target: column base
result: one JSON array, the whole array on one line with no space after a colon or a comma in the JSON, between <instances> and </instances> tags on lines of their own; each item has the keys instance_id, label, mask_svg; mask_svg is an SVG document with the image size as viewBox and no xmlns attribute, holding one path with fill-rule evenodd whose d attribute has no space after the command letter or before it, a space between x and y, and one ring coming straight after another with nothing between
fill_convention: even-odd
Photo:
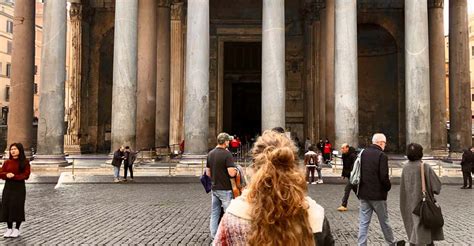
<instances>
[{"instance_id":1,"label":"column base","mask_svg":"<svg viewBox=\"0 0 474 246\"><path fill-rule=\"evenodd\" d=\"M205 167L207 156L207 155L188 154L183 154L183 155L180 161L179 160L179 164L196 165L204 165Z\"/></svg>"},{"instance_id":2,"label":"column base","mask_svg":"<svg viewBox=\"0 0 474 246\"><path fill-rule=\"evenodd\" d=\"M70 165L65 158L65 156L63 155L36 155L34 159L31 163L33 165L40 165L57 166L62 167Z\"/></svg>"},{"instance_id":3,"label":"column base","mask_svg":"<svg viewBox=\"0 0 474 246\"><path fill-rule=\"evenodd\" d=\"M65 154L74 155L80 155L81 153L81 146L79 145L65 145L64 148L64 152Z\"/></svg>"}]
</instances>

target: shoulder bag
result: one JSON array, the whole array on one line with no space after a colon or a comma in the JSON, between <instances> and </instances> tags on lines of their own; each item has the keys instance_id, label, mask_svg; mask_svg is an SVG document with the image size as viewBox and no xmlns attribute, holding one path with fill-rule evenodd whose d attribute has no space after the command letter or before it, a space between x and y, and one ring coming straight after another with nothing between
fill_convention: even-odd
<instances>
[{"instance_id":1,"label":"shoulder bag","mask_svg":"<svg viewBox=\"0 0 474 246\"><path fill-rule=\"evenodd\" d=\"M422 198L421 200L412 213L420 217L420 221L423 226L427 228L434 229L443 227L444 223L444 219L441 210L440 206L437 204L435 199L428 195L427 196L426 185L424 167L423 163L420 164L421 168L422 190Z\"/></svg>"}]
</instances>

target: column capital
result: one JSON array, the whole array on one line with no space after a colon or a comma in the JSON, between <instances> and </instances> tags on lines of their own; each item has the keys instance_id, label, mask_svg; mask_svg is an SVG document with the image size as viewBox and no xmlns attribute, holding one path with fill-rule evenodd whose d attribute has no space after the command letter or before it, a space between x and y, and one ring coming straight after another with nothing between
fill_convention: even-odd
<instances>
[{"instance_id":1,"label":"column capital","mask_svg":"<svg viewBox=\"0 0 474 246\"><path fill-rule=\"evenodd\" d=\"M69 11L70 20L73 21L81 21L82 19L83 6L82 3L71 3Z\"/></svg>"},{"instance_id":2,"label":"column capital","mask_svg":"<svg viewBox=\"0 0 474 246\"><path fill-rule=\"evenodd\" d=\"M172 2L176 2L172 0L158 0L157 3L158 7L164 7L169 8L171 6Z\"/></svg>"},{"instance_id":3,"label":"column capital","mask_svg":"<svg viewBox=\"0 0 474 246\"><path fill-rule=\"evenodd\" d=\"M443 8L444 6L444 1L442 0L428 0L428 8Z\"/></svg>"},{"instance_id":4,"label":"column capital","mask_svg":"<svg viewBox=\"0 0 474 246\"><path fill-rule=\"evenodd\" d=\"M183 2L174 1L172 5L171 6L171 19L174 20L182 20L183 16L184 4Z\"/></svg>"},{"instance_id":5,"label":"column capital","mask_svg":"<svg viewBox=\"0 0 474 246\"><path fill-rule=\"evenodd\" d=\"M305 3L305 5L303 11L302 11L306 21L309 21L320 20L320 11L325 8L325 0L316 0L309 2Z\"/></svg>"}]
</instances>

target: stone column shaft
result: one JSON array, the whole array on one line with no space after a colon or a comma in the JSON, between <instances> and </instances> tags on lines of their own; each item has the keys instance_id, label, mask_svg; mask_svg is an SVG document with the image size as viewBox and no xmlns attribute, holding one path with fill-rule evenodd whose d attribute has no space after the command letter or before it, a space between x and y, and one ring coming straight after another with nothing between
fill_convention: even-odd
<instances>
[{"instance_id":1,"label":"stone column shaft","mask_svg":"<svg viewBox=\"0 0 474 246\"><path fill-rule=\"evenodd\" d=\"M406 139L407 143L417 143L422 145L426 152L431 150L431 131L430 108L430 87L429 52L428 29L428 15L427 0L416 0L418 1L405 0L405 39L406 79L406 125L407 135Z\"/></svg>"},{"instance_id":2,"label":"stone column shaft","mask_svg":"<svg viewBox=\"0 0 474 246\"><path fill-rule=\"evenodd\" d=\"M443 0L429 0L429 42L430 52L429 56L430 66L430 87L431 109L431 144L433 150L445 150L447 145L446 112L446 85L445 56L444 18L443 13Z\"/></svg>"},{"instance_id":3,"label":"stone column shaft","mask_svg":"<svg viewBox=\"0 0 474 246\"><path fill-rule=\"evenodd\" d=\"M172 21L171 19L171 45L170 43L171 52L170 63L171 61L170 74L170 110L170 117L169 121L170 127L170 134L169 141L170 145L177 146L183 139L183 112L184 70L184 53L183 30L183 3L176 3L171 6Z\"/></svg>"},{"instance_id":4,"label":"stone column shaft","mask_svg":"<svg viewBox=\"0 0 474 246\"><path fill-rule=\"evenodd\" d=\"M70 22L71 42L69 60L69 73L68 84L66 92L67 104L67 109L66 113L68 122L68 128L65 137L65 152L69 154L81 154L80 142L81 116L81 104L82 70L82 44L83 46L82 37L82 27L83 23L82 12L82 3L72 3L69 10Z\"/></svg>"},{"instance_id":5,"label":"stone column shaft","mask_svg":"<svg viewBox=\"0 0 474 246\"><path fill-rule=\"evenodd\" d=\"M357 30L357 0L335 0L335 14L336 18L335 27L335 113L335 120L336 146L346 143L352 146L358 146L358 91Z\"/></svg>"},{"instance_id":6,"label":"stone column shaft","mask_svg":"<svg viewBox=\"0 0 474 246\"><path fill-rule=\"evenodd\" d=\"M164 147L169 145L170 129L170 62L171 49L170 45L171 39L171 29L170 16L171 12L169 3L165 0L160 3L158 9L158 24L157 31L158 35L157 54L157 74L156 95L157 99L156 106L156 117L155 140L155 146L160 147Z\"/></svg>"},{"instance_id":7,"label":"stone column shaft","mask_svg":"<svg viewBox=\"0 0 474 246\"><path fill-rule=\"evenodd\" d=\"M157 65L157 2L154 0L139 0L138 5L138 30L137 83L137 105L136 138L136 146L137 150L152 149L155 147L155 120L156 100Z\"/></svg>"},{"instance_id":8,"label":"stone column shaft","mask_svg":"<svg viewBox=\"0 0 474 246\"><path fill-rule=\"evenodd\" d=\"M208 149L209 115L209 44L210 40L209 31L209 0L188 0L187 23L186 60L185 110L184 115L185 147L185 154L189 156L206 154Z\"/></svg>"},{"instance_id":9,"label":"stone column shaft","mask_svg":"<svg viewBox=\"0 0 474 246\"><path fill-rule=\"evenodd\" d=\"M466 148L470 147L472 143L471 122L471 114L472 116L470 97L470 80L469 57L468 15L467 12L467 0L450 0L449 3L449 98L450 132L450 150L459 152Z\"/></svg>"},{"instance_id":10,"label":"stone column shaft","mask_svg":"<svg viewBox=\"0 0 474 246\"><path fill-rule=\"evenodd\" d=\"M136 98L137 76L137 29L138 0L116 0L115 7L115 22L114 45L113 83L112 102L112 125L111 129L112 141L112 151L116 150L122 145L128 145L135 148L136 120Z\"/></svg>"},{"instance_id":11,"label":"stone column shaft","mask_svg":"<svg viewBox=\"0 0 474 246\"><path fill-rule=\"evenodd\" d=\"M32 121L33 123L33 102L35 47L35 1L31 0L16 0L14 8L14 24L13 45L12 64L10 88L10 96L8 120L8 129L7 138L8 146L13 143L22 143L28 155L31 155L31 151L33 136Z\"/></svg>"},{"instance_id":12,"label":"stone column shaft","mask_svg":"<svg viewBox=\"0 0 474 246\"><path fill-rule=\"evenodd\" d=\"M326 32L325 39L326 45L324 50L326 59L325 62L326 63L325 68L325 82L324 91L325 89L324 97L326 101L324 105L325 109L324 110L326 115L324 127L325 135L329 140L334 141L336 137L335 134L335 109L335 41L335 24L336 20L335 11L335 0L326 1L325 32ZM357 56L357 47L356 49L356 58ZM356 66L357 64L357 57L356 59ZM357 41L357 36L355 37ZM357 66L356 69L357 72ZM357 81L357 75L356 78Z\"/></svg>"},{"instance_id":13,"label":"stone column shaft","mask_svg":"<svg viewBox=\"0 0 474 246\"><path fill-rule=\"evenodd\" d=\"M66 10L66 0L50 0L45 2L44 9L44 21L42 46L42 59L41 86L39 108L38 135L38 156L35 160L38 164L49 163L48 159L53 158L62 163L64 162L64 121L65 111L64 107L65 103L66 57L66 31L67 27ZM43 157L45 161L41 160Z\"/></svg>"},{"instance_id":14,"label":"stone column shaft","mask_svg":"<svg viewBox=\"0 0 474 246\"><path fill-rule=\"evenodd\" d=\"M263 0L262 40L262 131L276 127L281 127L285 128L285 106L286 102L285 65L285 0Z\"/></svg>"}]
</instances>

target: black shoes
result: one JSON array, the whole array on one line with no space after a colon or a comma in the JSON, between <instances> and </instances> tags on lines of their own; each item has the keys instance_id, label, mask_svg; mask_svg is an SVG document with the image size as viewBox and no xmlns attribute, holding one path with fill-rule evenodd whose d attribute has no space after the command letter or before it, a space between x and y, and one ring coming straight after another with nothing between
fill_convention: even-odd
<instances>
[{"instance_id":1,"label":"black shoes","mask_svg":"<svg viewBox=\"0 0 474 246\"><path fill-rule=\"evenodd\" d=\"M472 189L472 186L467 187L465 186L464 186L459 189Z\"/></svg>"}]
</instances>

